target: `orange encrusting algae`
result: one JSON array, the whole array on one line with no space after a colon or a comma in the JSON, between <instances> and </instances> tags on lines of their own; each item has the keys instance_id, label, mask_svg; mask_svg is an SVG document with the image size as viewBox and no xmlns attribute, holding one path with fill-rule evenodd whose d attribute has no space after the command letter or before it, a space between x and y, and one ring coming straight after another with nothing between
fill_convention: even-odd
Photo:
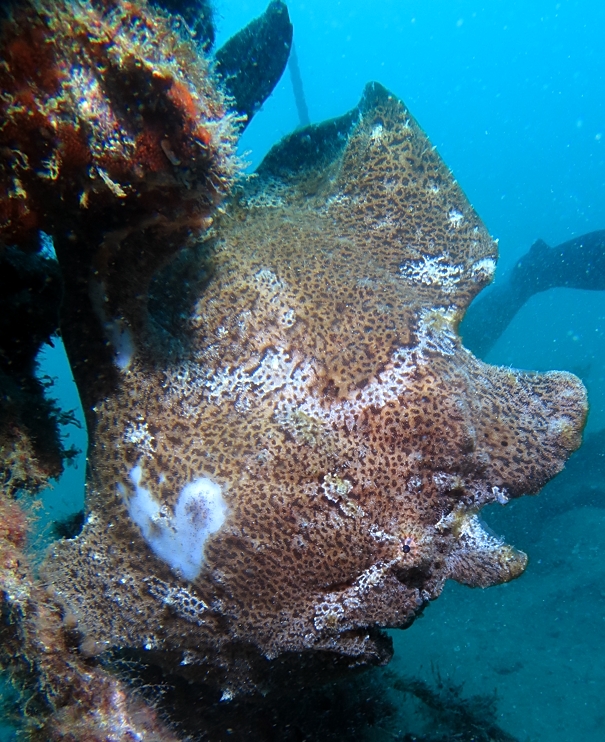
<instances>
[{"instance_id":1,"label":"orange encrusting algae","mask_svg":"<svg viewBox=\"0 0 605 742\"><path fill-rule=\"evenodd\" d=\"M0 147L4 155L0 169L0 242L35 248L39 229L52 233L67 215L71 221L83 218L104 220L114 207L116 198L125 199L130 222L157 208L169 219L197 194L195 209L210 211L226 192L234 172L231 154L233 131L208 65L192 44L178 34L169 15L142 2L135 4L116 0L102 3L30 0L13 9L11 17L1 25L0 42L3 48L0 81L3 94L0 100Z\"/></svg>"}]
</instances>

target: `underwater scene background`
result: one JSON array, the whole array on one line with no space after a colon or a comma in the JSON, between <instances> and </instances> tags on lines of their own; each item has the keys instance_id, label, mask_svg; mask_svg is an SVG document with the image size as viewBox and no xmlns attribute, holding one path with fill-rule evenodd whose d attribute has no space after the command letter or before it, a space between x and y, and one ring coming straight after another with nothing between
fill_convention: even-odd
<instances>
[{"instance_id":1,"label":"underwater scene background","mask_svg":"<svg viewBox=\"0 0 605 742\"><path fill-rule=\"evenodd\" d=\"M578 374L588 389L590 409L583 446L538 497L485 508L483 515L490 528L530 555L528 570L517 580L482 591L449 581L442 596L407 631L391 631L396 655L386 669L369 670L354 687L319 700L317 715L325 717L323 731L309 731L292 706L282 705L293 721L288 725L279 715L279 702L249 739L435 739L515 739L525 742L596 742L605 738L605 480L605 291L553 289L530 298L483 360L494 365L541 371L560 369ZM552 246L605 226L605 5L599 1L495 0L490 2L381 0L372 4L358 0L289 0L288 5L303 86L312 124L341 115L355 106L367 81L379 81L403 100L444 159L491 234L499 240L500 255L494 286L539 237ZM300 125L288 70L245 132L238 149L252 171L272 145ZM50 524L83 507L84 455L43 496L45 509L39 516L39 549L50 540ZM75 409L83 427L83 417L61 344L40 354L41 372L57 379L52 391L65 409ZM265 1L216 0L217 47L266 9ZM69 426L67 442L85 450L85 430ZM472 730L478 719L490 719L497 728ZM1 739L13 740L15 733L8 724ZM223 731L210 739L229 739Z\"/></svg>"}]
</instances>

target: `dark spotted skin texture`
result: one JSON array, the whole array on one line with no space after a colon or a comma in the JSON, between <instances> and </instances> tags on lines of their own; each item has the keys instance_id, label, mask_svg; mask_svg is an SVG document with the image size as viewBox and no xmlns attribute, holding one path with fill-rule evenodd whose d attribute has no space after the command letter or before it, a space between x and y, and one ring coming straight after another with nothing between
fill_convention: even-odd
<instances>
[{"instance_id":1,"label":"dark spotted skin texture","mask_svg":"<svg viewBox=\"0 0 605 742\"><path fill-rule=\"evenodd\" d=\"M57 545L45 568L58 594L79 619L81 628L103 646L140 648L175 671L217 682L227 696L259 684L270 660L312 656L351 666L388 661L389 650L377 627L407 627L450 578L475 587L511 580L523 571L527 557L484 531L477 515L483 505L538 491L579 444L586 411L585 391L579 380L567 373L535 374L487 366L463 348L455 331L469 302L493 276L497 246L404 104L376 84L368 86L358 109L339 120L295 134L272 150L257 174L235 192L191 270L207 277L183 322L177 351L168 356L135 338L134 353L114 393L95 405L88 489L89 520L79 538ZM227 510L225 521L205 542L199 575L190 583L152 550L128 512L136 491L132 471L140 466L140 483L171 518L184 486L203 477L219 485Z\"/></svg>"}]
</instances>

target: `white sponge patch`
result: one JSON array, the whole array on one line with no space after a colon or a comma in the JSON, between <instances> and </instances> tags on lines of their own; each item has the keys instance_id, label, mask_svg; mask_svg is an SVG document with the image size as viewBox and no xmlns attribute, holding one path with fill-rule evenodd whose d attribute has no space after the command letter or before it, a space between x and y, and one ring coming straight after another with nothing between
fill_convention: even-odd
<instances>
[{"instance_id":1,"label":"white sponge patch","mask_svg":"<svg viewBox=\"0 0 605 742\"><path fill-rule=\"evenodd\" d=\"M157 557L165 561L179 577L192 581L199 575L204 561L204 546L209 536L219 530L225 521L227 508L219 485L207 478L197 478L182 489L173 514L168 507L159 503L148 490L140 486L142 475L141 466L136 466L130 471L129 476L135 487L135 494L128 500L128 513Z\"/></svg>"}]
</instances>

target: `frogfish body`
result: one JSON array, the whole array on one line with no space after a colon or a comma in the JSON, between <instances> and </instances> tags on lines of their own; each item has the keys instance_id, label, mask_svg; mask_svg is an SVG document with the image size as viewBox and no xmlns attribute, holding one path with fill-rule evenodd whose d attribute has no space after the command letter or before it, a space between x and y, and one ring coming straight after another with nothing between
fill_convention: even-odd
<instances>
[{"instance_id":1,"label":"frogfish body","mask_svg":"<svg viewBox=\"0 0 605 742\"><path fill-rule=\"evenodd\" d=\"M484 530L478 515L482 506L538 491L578 445L586 412L585 390L578 379L567 373L536 374L485 365L462 346L456 330L470 301L492 279L498 248L452 176L402 102L377 84L370 84L358 107L344 117L292 134L270 152L256 174L237 188L203 244L191 252L186 274L196 290L175 321L167 307L178 299L167 277L145 333L136 331L120 351L116 385L92 411L86 526L78 538L58 544L47 560L46 573L83 632L101 647L134 648L193 678L213 678L228 696L257 682L268 662L293 656L319 658L344 667L387 662L392 650L380 627L407 627L450 579L481 588L514 579L526 568L526 556Z\"/></svg>"}]
</instances>

